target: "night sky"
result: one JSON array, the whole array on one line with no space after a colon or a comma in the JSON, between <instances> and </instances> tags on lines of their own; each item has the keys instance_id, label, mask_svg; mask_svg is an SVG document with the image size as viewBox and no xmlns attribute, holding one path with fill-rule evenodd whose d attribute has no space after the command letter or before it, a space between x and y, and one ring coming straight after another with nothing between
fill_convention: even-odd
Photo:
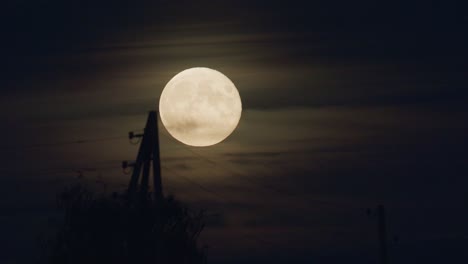
<instances>
[{"instance_id":1,"label":"night sky","mask_svg":"<svg viewBox=\"0 0 468 264\"><path fill-rule=\"evenodd\" d=\"M365 212L381 204L386 206L391 263L463 263L468 261L468 89L468 24L467 7L454 1L306 1L120 1L11 0L0 4L1 39L0 104L1 135L0 154L0 263L31 263L36 253L37 237L56 221L55 196L64 186L83 181L106 191L124 191L130 178L120 168L121 160L134 160L139 147L128 143L127 132L143 130L148 111L157 109L160 94L166 83L180 71L193 67L208 67L221 71L234 82L242 98L243 110L240 123L231 136L218 145L202 148L189 147L173 139L160 123L160 141L163 189L196 208L205 208L209 214L200 242L208 246L209 263L374 263L378 261L377 218Z\"/></svg>"}]
</instances>

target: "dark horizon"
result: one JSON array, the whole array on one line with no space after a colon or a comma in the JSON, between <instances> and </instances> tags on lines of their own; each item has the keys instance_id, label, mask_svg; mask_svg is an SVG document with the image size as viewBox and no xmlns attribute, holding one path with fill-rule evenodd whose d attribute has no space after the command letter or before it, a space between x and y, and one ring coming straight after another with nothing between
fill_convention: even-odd
<instances>
[{"instance_id":1,"label":"dark horizon","mask_svg":"<svg viewBox=\"0 0 468 264\"><path fill-rule=\"evenodd\" d=\"M159 96L166 83L180 71L193 67L209 67L224 73L236 85L242 99L242 117L236 130L225 141L211 147L197 148L186 146L172 138L159 122L163 190L196 208L206 208L210 216L200 242L209 246L208 263L298 263L325 262L376 263L378 259L377 218L366 210L381 204L386 206L390 263L431 263L468 261L467 197L468 147L467 32L466 5L449 1L398 1L386 4L370 1L221 1L138 1L132 4L122 1L12 1L2 4L2 70L0 74L2 137L0 156L3 164L0 170L1 205L0 230L0 263L30 263L36 252L36 237L58 219L54 196L65 187L76 182L86 182L101 190L122 192L130 179L120 168L121 161L135 159L138 147L128 143L127 132L143 130L148 111L158 109Z\"/></svg>"}]
</instances>

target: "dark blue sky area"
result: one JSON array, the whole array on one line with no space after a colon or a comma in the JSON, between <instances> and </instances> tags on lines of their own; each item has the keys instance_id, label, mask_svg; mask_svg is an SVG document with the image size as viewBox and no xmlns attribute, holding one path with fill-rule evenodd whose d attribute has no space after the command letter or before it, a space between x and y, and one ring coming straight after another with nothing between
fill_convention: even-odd
<instances>
[{"instance_id":1,"label":"dark blue sky area","mask_svg":"<svg viewBox=\"0 0 468 264\"><path fill-rule=\"evenodd\" d=\"M467 20L464 5L450 1L396 1L386 4L376 1L191 1L42 1L10 1L1 4L2 54L0 80L1 159L3 163L0 173L0 229L0 263L31 263L36 238L56 216L54 195L65 186L78 181L85 181L109 190L124 190L129 179L120 169L120 161L134 159L137 149L126 140L127 132L143 128L148 110L156 109L163 86L177 73L187 68L201 66L219 70L229 77L237 87L242 98L243 112L238 128L223 142L210 148L194 148L182 145L171 137L160 123L163 189L196 207L208 209L211 216L200 240L209 246L208 257L212 263L375 263L378 257L376 216L367 216L366 209L385 204L388 214L390 256L394 263L462 263L468 261L468 222L466 189L468 168L467 111Z\"/></svg>"}]
</instances>

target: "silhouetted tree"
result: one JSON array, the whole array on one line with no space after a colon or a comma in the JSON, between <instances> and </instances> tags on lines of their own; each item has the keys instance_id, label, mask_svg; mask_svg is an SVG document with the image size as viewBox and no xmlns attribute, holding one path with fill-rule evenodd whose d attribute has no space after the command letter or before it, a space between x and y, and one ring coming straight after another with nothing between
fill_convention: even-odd
<instances>
[{"instance_id":1,"label":"silhouetted tree","mask_svg":"<svg viewBox=\"0 0 468 264\"><path fill-rule=\"evenodd\" d=\"M57 200L60 208L64 210L64 220L59 229L56 236L44 243L44 255L41 259L40 263L63 264L114 264L133 263L137 264L176 263L206 263L205 253L197 246L197 239L203 228L203 212L194 213L181 203L172 197L167 197L158 202L148 198L141 200L136 203L129 203L124 196L115 194L111 197L101 195L97 196L86 188L79 186L73 186L58 196Z\"/></svg>"}]
</instances>

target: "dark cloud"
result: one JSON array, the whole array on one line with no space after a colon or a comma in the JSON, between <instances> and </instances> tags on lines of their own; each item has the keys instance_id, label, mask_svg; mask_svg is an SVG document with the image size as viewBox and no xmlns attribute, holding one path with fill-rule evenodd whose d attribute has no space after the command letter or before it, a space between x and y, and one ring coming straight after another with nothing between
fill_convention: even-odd
<instances>
[{"instance_id":1,"label":"dark cloud","mask_svg":"<svg viewBox=\"0 0 468 264\"><path fill-rule=\"evenodd\" d=\"M53 196L61 186L76 180L78 168L94 168L84 174L83 181L105 181L109 188L125 189L129 179L121 172L119 160L133 160L138 148L128 143L127 132L142 129L148 110L156 109L160 93L169 79L182 70L194 66L212 67L224 73L237 85L244 108L239 126L227 140L210 148L193 148L182 145L170 136L160 123L161 156L164 188L197 207L210 209L205 241L217 250L210 251L216 263L263 262L349 262L370 263L374 261L375 219L368 219L363 210L382 202L388 207L390 232L401 236L402 249L391 251L403 263L425 256L428 263L464 256L460 248L467 241L458 235L466 232L465 194L466 178L466 120L467 22L462 3L399 1L386 4L372 1L177 1L83 1L73 3L58 1L10 1L2 4L2 44L0 117L3 127L0 134L8 148L0 148L0 157L3 162L0 185L7 198L2 200L3 245L8 245L8 254L0 257L5 263L32 249L22 246L31 228L31 223L51 212ZM90 143L56 144L83 139L117 137L121 138Z\"/></svg>"}]
</instances>

